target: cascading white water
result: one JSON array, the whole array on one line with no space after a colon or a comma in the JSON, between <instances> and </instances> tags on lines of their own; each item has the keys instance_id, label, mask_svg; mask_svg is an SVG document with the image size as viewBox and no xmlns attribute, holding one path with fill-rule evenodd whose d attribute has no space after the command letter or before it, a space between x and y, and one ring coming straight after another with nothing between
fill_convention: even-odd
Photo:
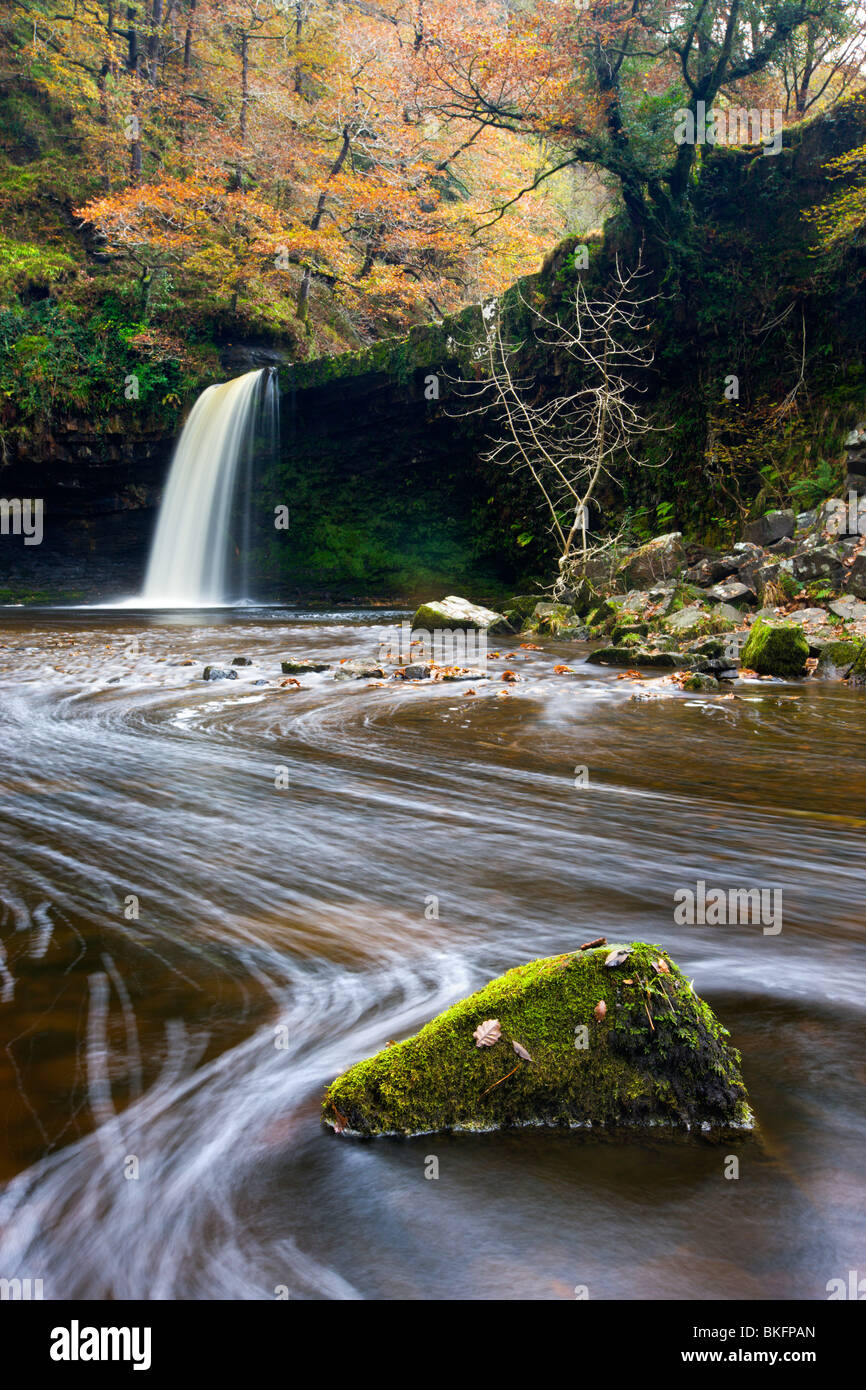
<instances>
[{"instance_id":1,"label":"cascading white water","mask_svg":"<svg viewBox=\"0 0 866 1390\"><path fill-rule=\"evenodd\" d=\"M270 370L256 369L228 382L207 388L196 401L177 443L151 549L141 600L145 606L191 607L217 606L228 602L227 577L232 543L229 524L239 473L244 473L248 503L255 428L260 412L266 412L266 423L273 428L276 395ZM242 546L249 548L248 512L243 525Z\"/></svg>"}]
</instances>

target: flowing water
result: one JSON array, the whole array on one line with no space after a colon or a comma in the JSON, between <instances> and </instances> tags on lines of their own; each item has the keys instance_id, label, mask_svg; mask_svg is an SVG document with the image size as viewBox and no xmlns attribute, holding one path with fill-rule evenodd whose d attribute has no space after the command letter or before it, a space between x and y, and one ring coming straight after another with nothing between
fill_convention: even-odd
<instances>
[{"instance_id":1,"label":"flowing water","mask_svg":"<svg viewBox=\"0 0 866 1390\"><path fill-rule=\"evenodd\" d=\"M250 502L256 426L262 421L267 434L274 432L278 397L272 371L261 368L204 390L196 401L178 441L169 474L140 599L141 606L177 608L222 605L233 599L248 597L247 559L250 547ZM233 541L231 525L237 491L241 491L239 536ZM239 552L236 568L240 593L229 593L233 551Z\"/></svg>"},{"instance_id":2,"label":"flowing water","mask_svg":"<svg viewBox=\"0 0 866 1390\"><path fill-rule=\"evenodd\" d=\"M581 650L556 644L507 658L523 679L502 699L500 679L475 687L334 681L328 673L301 676L302 689L280 686L279 658L370 656L396 615L238 611L193 615L0 611L2 794L0 1013L0 1277L43 1278L46 1298L357 1298L570 1299L584 1285L592 1298L825 1298L827 1280L866 1273L863 860L866 807L862 696L839 685L747 683L734 701L685 697L634 703L632 684L596 667L556 676L554 665ZM320 1094L331 1078L511 965L604 935L663 943L732 1030L761 1129L735 1144L541 1131L358 1141L320 1126ZM781 886L784 929L774 937L757 926L676 926L672 894L701 880L720 887ZM251 657L236 681L204 684L201 664ZM728 1153L739 1156L739 1179L725 1177ZM575 766L589 768L589 785L575 786ZM440 1177L424 1178L435 1154Z\"/></svg>"}]
</instances>

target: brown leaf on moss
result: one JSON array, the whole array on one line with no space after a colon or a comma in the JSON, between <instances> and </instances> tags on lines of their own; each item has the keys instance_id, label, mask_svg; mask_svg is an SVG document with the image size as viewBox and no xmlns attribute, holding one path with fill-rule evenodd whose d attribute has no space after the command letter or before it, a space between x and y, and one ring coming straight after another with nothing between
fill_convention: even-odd
<instances>
[{"instance_id":1,"label":"brown leaf on moss","mask_svg":"<svg viewBox=\"0 0 866 1390\"><path fill-rule=\"evenodd\" d=\"M514 1052L521 1058L529 1062L534 1061L527 1050L519 1043L513 1040L512 1044Z\"/></svg>"},{"instance_id":2,"label":"brown leaf on moss","mask_svg":"<svg viewBox=\"0 0 866 1390\"><path fill-rule=\"evenodd\" d=\"M605 1018L607 1011L606 1001L602 1000L598 1002L593 1011L595 1017L599 1022Z\"/></svg>"},{"instance_id":3,"label":"brown leaf on moss","mask_svg":"<svg viewBox=\"0 0 866 1390\"><path fill-rule=\"evenodd\" d=\"M629 950L625 948L615 948L606 958L604 963L607 968L615 968L623 964L628 958L630 954Z\"/></svg>"},{"instance_id":4,"label":"brown leaf on moss","mask_svg":"<svg viewBox=\"0 0 866 1390\"><path fill-rule=\"evenodd\" d=\"M492 1046L501 1038L501 1026L498 1019L488 1019L479 1024L473 1034L476 1041L476 1047Z\"/></svg>"}]
</instances>

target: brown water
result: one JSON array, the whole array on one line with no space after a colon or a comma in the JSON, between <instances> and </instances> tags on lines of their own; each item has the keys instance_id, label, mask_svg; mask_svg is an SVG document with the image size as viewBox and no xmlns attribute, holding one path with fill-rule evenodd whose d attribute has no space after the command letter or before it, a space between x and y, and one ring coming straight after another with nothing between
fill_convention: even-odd
<instances>
[{"instance_id":1,"label":"brown water","mask_svg":"<svg viewBox=\"0 0 866 1390\"><path fill-rule=\"evenodd\" d=\"M43 1278L46 1298L272 1298L280 1285L293 1297L570 1299L579 1284L594 1298L825 1298L827 1280L866 1272L863 854L866 813L864 697L837 685L748 684L735 702L678 695L652 704L629 701L634 685L596 667L553 675L576 648L554 645L502 661L523 676L504 699L492 685L378 686L305 674L300 691L278 686L281 656L371 656L394 615L301 615L265 609L183 615L0 611L2 786L0 1020L0 1277ZM537 1131L361 1142L323 1130L317 1114L323 1086L336 1074L516 962L573 948L598 934L663 943L732 1030L759 1122L761 1136L731 1145ZM674 925L672 893L701 879L720 887L776 886L783 890L783 927ZM253 657L236 682L201 683L201 663ZM729 1152L740 1156L740 1179L724 1178ZM439 1180L424 1179L429 1155L439 1157ZM576 765L589 767L589 786L574 787ZM275 788L275 768L288 769L289 789ZM431 894L438 898L438 920L424 914Z\"/></svg>"}]
</instances>

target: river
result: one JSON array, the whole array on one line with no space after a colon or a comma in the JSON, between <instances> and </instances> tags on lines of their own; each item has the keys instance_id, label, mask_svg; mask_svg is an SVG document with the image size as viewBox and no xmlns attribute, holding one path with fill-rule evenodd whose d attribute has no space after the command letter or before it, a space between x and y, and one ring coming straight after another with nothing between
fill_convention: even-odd
<instances>
[{"instance_id":1,"label":"river","mask_svg":"<svg viewBox=\"0 0 866 1390\"><path fill-rule=\"evenodd\" d=\"M239 609L192 614L0 609L2 781L0 1033L0 1277L42 1278L46 1299L332 1299L825 1299L828 1280L866 1272L863 847L866 822L865 696L835 683L742 682L736 700L682 695L634 701L635 682L579 662L586 648L548 642L538 651L503 646L489 685L336 682L330 673L301 675L301 688L280 685L280 658L369 656L402 614ZM360 1141L321 1127L322 1087L351 1063L412 1032L444 1007L512 965L602 936L665 946L732 1032L759 1124L755 1136L729 1143L537 1131ZM719 887L774 886L783 892L783 927L676 925L672 895L700 880ZM236 681L202 682L202 664L249 656Z\"/></svg>"}]
</instances>

